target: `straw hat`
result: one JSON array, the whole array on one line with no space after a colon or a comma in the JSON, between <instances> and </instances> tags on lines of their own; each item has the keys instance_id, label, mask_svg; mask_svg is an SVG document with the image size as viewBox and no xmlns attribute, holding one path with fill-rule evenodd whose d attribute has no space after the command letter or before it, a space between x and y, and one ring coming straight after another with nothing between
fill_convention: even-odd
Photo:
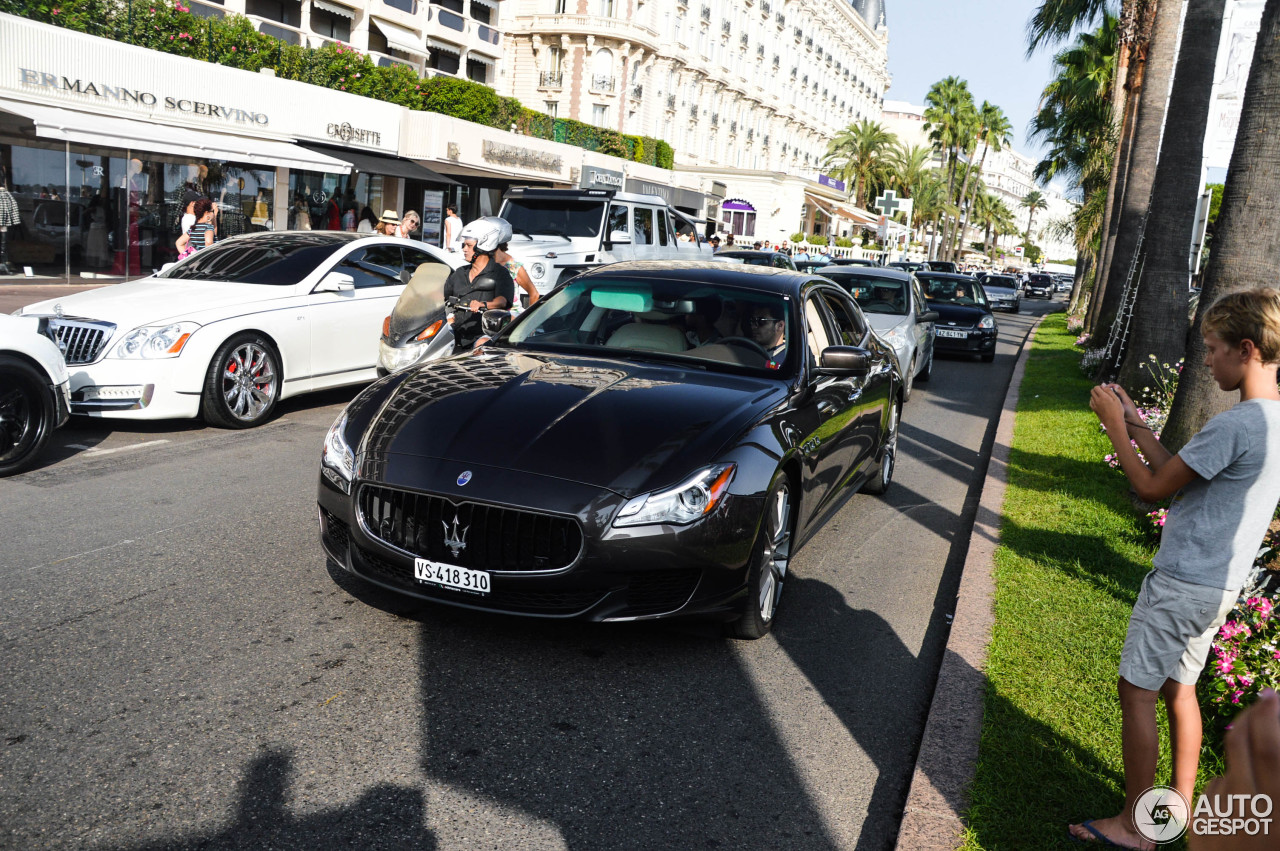
<instances>
[{"instance_id":1,"label":"straw hat","mask_svg":"<svg viewBox=\"0 0 1280 851\"><path fill-rule=\"evenodd\" d=\"M401 221L400 217L395 210L385 210L379 220L382 223L394 225L399 225Z\"/></svg>"}]
</instances>

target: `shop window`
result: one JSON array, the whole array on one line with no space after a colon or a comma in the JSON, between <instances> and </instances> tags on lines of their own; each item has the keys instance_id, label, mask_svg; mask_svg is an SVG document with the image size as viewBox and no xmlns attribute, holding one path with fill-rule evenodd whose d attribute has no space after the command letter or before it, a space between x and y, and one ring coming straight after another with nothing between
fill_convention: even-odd
<instances>
[{"instance_id":1,"label":"shop window","mask_svg":"<svg viewBox=\"0 0 1280 851\"><path fill-rule=\"evenodd\" d=\"M376 220L384 210L383 176L357 173L347 175L296 170L291 170L289 188L289 212L286 227L291 230L335 230L343 228L343 218L349 210L353 215L347 220L362 221L366 207Z\"/></svg>"},{"instance_id":2,"label":"shop window","mask_svg":"<svg viewBox=\"0 0 1280 851\"><path fill-rule=\"evenodd\" d=\"M402 283L401 274L404 267L400 246L391 245L375 245L348 255L335 269L352 277L357 289L398 285Z\"/></svg>"}]
</instances>

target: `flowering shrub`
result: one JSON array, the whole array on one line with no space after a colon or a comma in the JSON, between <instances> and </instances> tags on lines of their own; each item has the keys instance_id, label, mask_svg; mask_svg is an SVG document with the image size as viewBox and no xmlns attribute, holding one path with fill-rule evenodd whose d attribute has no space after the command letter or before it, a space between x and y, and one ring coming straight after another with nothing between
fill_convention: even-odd
<instances>
[{"instance_id":1,"label":"flowering shrub","mask_svg":"<svg viewBox=\"0 0 1280 851\"><path fill-rule=\"evenodd\" d=\"M1208 699L1211 704L1227 704L1231 707L1252 701L1263 687L1280 688L1280 618L1275 616L1275 603L1271 597L1256 595L1247 598L1235 608L1218 633L1211 653L1207 686Z\"/></svg>"},{"instance_id":2,"label":"flowering shrub","mask_svg":"<svg viewBox=\"0 0 1280 851\"><path fill-rule=\"evenodd\" d=\"M1069 332L1076 332L1082 330L1084 323L1084 316L1080 312L1069 316L1066 322L1066 330ZM1080 343L1077 340L1077 345ZM1080 335L1083 337L1087 335Z\"/></svg>"},{"instance_id":3,"label":"flowering shrub","mask_svg":"<svg viewBox=\"0 0 1280 851\"><path fill-rule=\"evenodd\" d=\"M1087 333L1082 333L1076 338L1074 345L1080 347L1084 347L1090 339L1090 335Z\"/></svg>"},{"instance_id":4,"label":"flowering shrub","mask_svg":"<svg viewBox=\"0 0 1280 851\"><path fill-rule=\"evenodd\" d=\"M1105 348L1099 348L1095 349L1089 349L1084 352L1081 361L1081 369L1087 374L1092 375L1095 371L1096 367L1102 360L1105 353Z\"/></svg>"}]
</instances>

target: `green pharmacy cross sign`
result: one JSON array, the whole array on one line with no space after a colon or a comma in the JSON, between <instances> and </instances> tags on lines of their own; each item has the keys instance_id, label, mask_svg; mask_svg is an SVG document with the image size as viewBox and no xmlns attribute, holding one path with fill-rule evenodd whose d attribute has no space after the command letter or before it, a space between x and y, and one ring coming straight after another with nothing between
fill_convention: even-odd
<instances>
[{"instance_id":1,"label":"green pharmacy cross sign","mask_svg":"<svg viewBox=\"0 0 1280 851\"><path fill-rule=\"evenodd\" d=\"M880 210L883 215L891 217L903 206L893 190L886 190L883 195L879 196L875 201L875 206Z\"/></svg>"}]
</instances>

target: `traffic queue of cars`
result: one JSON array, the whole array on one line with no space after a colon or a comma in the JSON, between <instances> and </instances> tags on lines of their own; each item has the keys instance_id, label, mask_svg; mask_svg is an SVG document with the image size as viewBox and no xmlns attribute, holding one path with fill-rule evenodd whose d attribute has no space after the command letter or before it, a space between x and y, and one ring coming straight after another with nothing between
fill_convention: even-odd
<instances>
[{"instance_id":1,"label":"traffic queue of cars","mask_svg":"<svg viewBox=\"0 0 1280 851\"><path fill-rule=\"evenodd\" d=\"M337 567L406 597L495 612L609 622L691 616L723 620L730 635L755 639L770 631L794 549L817 530L827 510L856 489L881 494L892 484L901 411L916 382L929 380L937 352L953 352L993 360L997 335L992 298L974 277L946 272L838 264L810 272L750 251L733 263L684 256L675 213L658 215L658 198L560 198L575 209L554 235L543 231L554 217L524 219L525 247L546 256L535 280L557 282L518 317L502 311L473 350L425 356L444 319L438 315L444 281L462 256L402 240L337 232L274 232L230 238L145 279L33 304L4 320L21 325L31 351L0 352L0 474L21 469L68 414L146 419L200 416L213 425L243 429L267 421L282 398L324 388L367 383L336 420L322 443L318 499L322 550ZM588 265L575 240L593 240L610 250L609 262ZM514 199L542 213L558 198L540 192ZM498 462L492 447L510 447L513 426L525 437ZM558 239L576 254L566 262L547 247Z\"/></svg>"}]
</instances>

